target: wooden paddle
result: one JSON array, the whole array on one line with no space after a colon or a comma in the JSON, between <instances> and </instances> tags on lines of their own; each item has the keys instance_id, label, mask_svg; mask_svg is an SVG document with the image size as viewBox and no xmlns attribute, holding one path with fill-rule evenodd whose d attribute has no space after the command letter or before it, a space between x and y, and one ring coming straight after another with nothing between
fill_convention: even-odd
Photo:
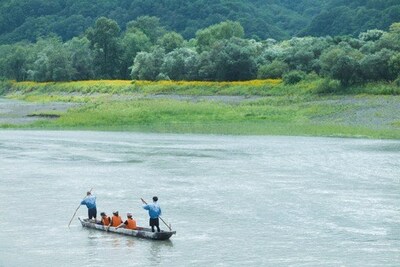
<instances>
[{"instance_id":1,"label":"wooden paddle","mask_svg":"<svg viewBox=\"0 0 400 267\"><path fill-rule=\"evenodd\" d=\"M159 215L159 219L167 226L170 231L172 231L172 229L170 225L168 225ZM141 201L145 204L147 205L147 202L142 198L141 197Z\"/></svg>"},{"instance_id":2,"label":"wooden paddle","mask_svg":"<svg viewBox=\"0 0 400 267\"><path fill-rule=\"evenodd\" d=\"M70 225L78 210L80 208L81 204L79 204L79 205L75 211L68 225L69 228L70 226ZM92 187L89 192L90 192L90 194L93 189ZM83 200L88 196L86 195Z\"/></svg>"}]
</instances>

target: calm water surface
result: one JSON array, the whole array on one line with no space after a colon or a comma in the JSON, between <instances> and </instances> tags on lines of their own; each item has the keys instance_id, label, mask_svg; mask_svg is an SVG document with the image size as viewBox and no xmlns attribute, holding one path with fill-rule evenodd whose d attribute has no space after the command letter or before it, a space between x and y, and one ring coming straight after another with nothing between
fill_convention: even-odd
<instances>
[{"instance_id":1,"label":"calm water surface","mask_svg":"<svg viewBox=\"0 0 400 267\"><path fill-rule=\"evenodd\" d=\"M143 134L106 132L0 131L0 205L1 209L0 254L0 266L269 266L400 266L400 141L286 137L251 137ZM86 191L91 188L96 193L99 212L117 210L124 215L130 210L140 225L147 225L147 214L141 207L140 197L150 200L153 195L158 195L164 218L178 234L167 242L157 242L83 229L77 218L67 227L69 221ZM76 216L85 217L88 209L81 207Z\"/></svg>"}]
</instances>

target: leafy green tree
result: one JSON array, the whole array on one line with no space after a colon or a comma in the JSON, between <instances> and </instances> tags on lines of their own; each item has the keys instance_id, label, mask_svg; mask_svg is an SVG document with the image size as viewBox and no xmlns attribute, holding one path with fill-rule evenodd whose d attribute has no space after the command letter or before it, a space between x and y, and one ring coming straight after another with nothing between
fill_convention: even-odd
<instances>
[{"instance_id":1,"label":"leafy green tree","mask_svg":"<svg viewBox=\"0 0 400 267\"><path fill-rule=\"evenodd\" d=\"M370 41L363 43L362 47L360 47L359 51L364 54L372 54L380 50L381 49L377 46L377 42Z\"/></svg>"},{"instance_id":2,"label":"leafy green tree","mask_svg":"<svg viewBox=\"0 0 400 267\"><path fill-rule=\"evenodd\" d=\"M27 66L28 62L28 58L29 50L27 46L23 45L14 45L9 53L5 58L5 75L9 78L14 79L17 81L22 81L26 79Z\"/></svg>"},{"instance_id":3,"label":"leafy green tree","mask_svg":"<svg viewBox=\"0 0 400 267\"><path fill-rule=\"evenodd\" d=\"M216 72L215 71L216 69L215 62L212 57L211 52L207 51L203 51L199 56L198 75L199 79L202 80L210 81L211 80L215 80L216 76Z\"/></svg>"},{"instance_id":4,"label":"leafy green tree","mask_svg":"<svg viewBox=\"0 0 400 267\"><path fill-rule=\"evenodd\" d=\"M257 74L257 67L255 59L257 50L246 40L234 37L228 40L222 40L215 44L210 52L210 56L214 64L215 70L215 79L219 81L237 81L254 79Z\"/></svg>"},{"instance_id":5,"label":"leafy green tree","mask_svg":"<svg viewBox=\"0 0 400 267\"><path fill-rule=\"evenodd\" d=\"M142 31L145 35L149 37L150 41L154 44L156 43L157 39L161 37L165 34L166 30L161 26L159 18L152 16L141 16L136 19L136 20L128 22L127 25L127 30L130 31L134 29Z\"/></svg>"},{"instance_id":6,"label":"leafy green tree","mask_svg":"<svg viewBox=\"0 0 400 267\"><path fill-rule=\"evenodd\" d=\"M240 23L231 21L226 21L220 23L198 31L196 34L197 44L197 48L199 52L205 51L210 49L215 42L223 40L228 40L233 37L242 38L244 37L244 30Z\"/></svg>"},{"instance_id":7,"label":"leafy green tree","mask_svg":"<svg viewBox=\"0 0 400 267\"><path fill-rule=\"evenodd\" d=\"M345 44L344 45L331 48L326 51L322 54L320 58L321 64L321 70L322 74L338 80L345 86L358 81L360 71L359 60L364 56L358 51Z\"/></svg>"},{"instance_id":8,"label":"leafy green tree","mask_svg":"<svg viewBox=\"0 0 400 267\"><path fill-rule=\"evenodd\" d=\"M364 81L376 81L383 80L390 81L395 79L396 77L390 69L389 63L392 56L394 56L394 52L388 49L384 49L374 54L366 55L360 62L360 66Z\"/></svg>"},{"instance_id":9,"label":"leafy green tree","mask_svg":"<svg viewBox=\"0 0 400 267\"><path fill-rule=\"evenodd\" d=\"M389 32L393 34L400 34L400 22L396 22L396 23L391 24L389 28Z\"/></svg>"},{"instance_id":10,"label":"leafy green tree","mask_svg":"<svg viewBox=\"0 0 400 267\"><path fill-rule=\"evenodd\" d=\"M371 41L374 42L380 39L384 33L384 31L375 29L371 30L369 30L365 32L360 33L358 38L365 42Z\"/></svg>"},{"instance_id":11,"label":"leafy green tree","mask_svg":"<svg viewBox=\"0 0 400 267\"><path fill-rule=\"evenodd\" d=\"M355 82L357 78L357 74L359 71L359 62L352 57L347 55L343 55L341 56L340 56L332 67L330 73L332 78L335 79L339 80L344 86L347 86Z\"/></svg>"},{"instance_id":12,"label":"leafy green tree","mask_svg":"<svg viewBox=\"0 0 400 267\"><path fill-rule=\"evenodd\" d=\"M30 78L36 81L42 82L49 81L70 81L75 74L76 70L72 66L69 52L59 38L40 39L36 45L38 50L35 60L31 67L28 71Z\"/></svg>"},{"instance_id":13,"label":"leafy green tree","mask_svg":"<svg viewBox=\"0 0 400 267\"><path fill-rule=\"evenodd\" d=\"M400 53L396 53L390 58L389 63L389 70L392 75L394 75L394 77L400 78Z\"/></svg>"},{"instance_id":14,"label":"leafy green tree","mask_svg":"<svg viewBox=\"0 0 400 267\"><path fill-rule=\"evenodd\" d=\"M161 73L165 74L172 80L195 80L198 75L199 58L198 54L194 51L188 48L179 48L169 53L165 56L164 61L161 67Z\"/></svg>"},{"instance_id":15,"label":"leafy green tree","mask_svg":"<svg viewBox=\"0 0 400 267\"><path fill-rule=\"evenodd\" d=\"M386 48L392 50L396 51L400 51L400 23L393 23L390 27L388 32L383 34L383 35L377 43L377 47L380 49Z\"/></svg>"},{"instance_id":16,"label":"leafy green tree","mask_svg":"<svg viewBox=\"0 0 400 267\"><path fill-rule=\"evenodd\" d=\"M302 70L308 72L312 71L313 61L315 59L315 55L311 51L303 50L299 50L292 54L288 54L286 58L285 57L285 62L289 63L292 70L293 69L298 70Z\"/></svg>"},{"instance_id":17,"label":"leafy green tree","mask_svg":"<svg viewBox=\"0 0 400 267\"><path fill-rule=\"evenodd\" d=\"M282 44L284 42L276 44L270 45L269 45L263 49L261 53L257 58L257 63L260 65L265 65L275 60L279 60L283 61L285 58L287 54L288 47L287 46Z\"/></svg>"},{"instance_id":18,"label":"leafy green tree","mask_svg":"<svg viewBox=\"0 0 400 267\"><path fill-rule=\"evenodd\" d=\"M116 21L103 17L97 19L94 27L88 29L86 34L91 43L91 46L95 53L95 64L97 67L96 75L100 78L118 78L118 69L120 57L120 48L118 40L120 29Z\"/></svg>"},{"instance_id":19,"label":"leafy green tree","mask_svg":"<svg viewBox=\"0 0 400 267\"><path fill-rule=\"evenodd\" d=\"M167 33L158 40L158 43L160 47L164 48L165 52L168 53L178 48L180 48L184 46L184 42L185 42L184 38L179 34L175 32L171 32Z\"/></svg>"},{"instance_id":20,"label":"leafy green tree","mask_svg":"<svg viewBox=\"0 0 400 267\"><path fill-rule=\"evenodd\" d=\"M298 83L306 77L306 73L302 71L295 70L284 74L283 76L283 80L285 84L294 84Z\"/></svg>"},{"instance_id":21,"label":"leafy green tree","mask_svg":"<svg viewBox=\"0 0 400 267\"><path fill-rule=\"evenodd\" d=\"M74 80L88 80L94 78L94 57L93 52L90 48L90 41L85 37L80 38L74 37L73 39L65 43L66 48L69 54L70 54L70 58L72 66L75 70L75 75L71 78Z\"/></svg>"},{"instance_id":22,"label":"leafy green tree","mask_svg":"<svg viewBox=\"0 0 400 267\"><path fill-rule=\"evenodd\" d=\"M156 80L158 75L160 74L160 69L162 65L164 58L165 54L164 50L160 48L156 48L151 52L139 52L136 56L132 68L131 75L132 79L145 80Z\"/></svg>"},{"instance_id":23,"label":"leafy green tree","mask_svg":"<svg viewBox=\"0 0 400 267\"><path fill-rule=\"evenodd\" d=\"M258 71L257 78L261 79L272 78L281 78L283 74L289 70L289 65L286 63L282 61L278 60L274 60L271 64L267 64L262 66L258 68Z\"/></svg>"},{"instance_id":24,"label":"leafy green tree","mask_svg":"<svg viewBox=\"0 0 400 267\"><path fill-rule=\"evenodd\" d=\"M127 31L122 39L121 43L123 52L121 62L121 74L123 78L129 78L130 74L129 68L131 67L136 56L140 52L149 52L152 45L150 40L143 32L139 30L133 31Z\"/></svg>"},{"instance_id":25,"label":"leafy green tree","mask_svg":"<svg viewBox=\"0 0 400 267\"><path fill-rule=\"evenodd\" d=\"M297 37L274 44L268 44L257 59L257 61L260 66L268 64L275 60L284 61L288 65L290 70L301 70L309 73L310 72L314 71L318 73L320 70L319 58L323 51L325 51L328 47L332 46L332 41L328 38L306 37L299 38Z\"/></svg>"}]
</instances>

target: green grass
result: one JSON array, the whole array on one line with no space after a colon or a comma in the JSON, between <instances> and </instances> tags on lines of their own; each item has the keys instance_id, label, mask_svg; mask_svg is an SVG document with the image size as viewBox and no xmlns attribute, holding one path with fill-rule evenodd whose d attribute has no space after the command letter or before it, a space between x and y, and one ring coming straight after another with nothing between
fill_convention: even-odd
<instances>
[{"instance_id":1,"label":"green grass","mask_svg":"<svg viewBox=\"0 0 400 267\"><path fill-rule=\"evenodd\" d=\"M400 86L397 86L393 83L382 82L378 83L377 82L375 83L371 83L360 86L361 85L354 86L348 89L346 93L357 94L380 95L400 95Z\"/></svg>"},{"instance_id":2,"label":"green grass","mask_svg":"<svg viewBox=\"0 0 400 267\"><path fill-rule=\"evenodd\" d=\"M241 82L235 83L193 82L153 82L137 81L133 83L129 81L94 81L63 83L8 83L7 97L34 102L74 102L82 104L66 113L57 113L61 118L50 120L41 120L29 125L21 126L6 124L0 125L1 128L15 128L19 127L43 129L116 130L169 133L196 133L219 134L324 136L383 138L400 139L400 124L398 120L391 121L384 127L369 127L365 125L350 125L345 123L347 114L351 114L361 107L356 104L340 102L345 95L341 90L340 95L322 94L319 88L327 82L320 79L311 79L295 85L285 85L278 80ZM257 100L249 100L238 103L226 103L211 101L184 101L169 99L144 98L148 95L156 94L187 95L197 96L201 95L260 96ZM364 87L351 88L347 90L349 94L360 94L360 98L385 98L388 92L397 92L390 83L375 87L371 84ZM375 117L384 117L383 113L376 112ZM338 100L340 104L330 104L331 100ZM40 113L49 114L44 111Z\"/></svg>"},{"instance_id":3,"label":"green grass","mask_svg":"<svg viewBox=\"0 0 400 267\"><path fill-rule=\"evenodd\" d=\"M361 126L350 126L315 122L315 117L336 114L356 107L350 106L324 106L318 102L298 98L290 100L279 97L271 99L267 98L252 102L245 102L238 105L210 102L193 102L162 99L153 99L122 101L110 101L92 102L82 107L70 111L56 120L49 120L36 122L29 127L48 129L75 129L98 130L118 130L148 132L179 133L237 134L246 135L284 135L317 136L362 137L377 138L400 138L400 131L394 127L390 129L372 129Z\"/></svg>"},{"instance_id":4,"label":"green grass","mask_svg":"<svg viewBox=\"0 0 400 267\"><path fill-rule=\"evenodd\" d=\"M187 95L268 95L270 90L281 85L281 80L276 79L274 80L258 80L238 82L212 82L190 81L179 81L175 82L167 81L158 81L154 82L146 81L110 80L81 81L71 82L45 82L41 83L31 82L12 82L7 83L7 90L2 91L9 93L17 92L24 94L56 94L61 93L100 94L164 94Z\"/></svg>"}]
</instances>

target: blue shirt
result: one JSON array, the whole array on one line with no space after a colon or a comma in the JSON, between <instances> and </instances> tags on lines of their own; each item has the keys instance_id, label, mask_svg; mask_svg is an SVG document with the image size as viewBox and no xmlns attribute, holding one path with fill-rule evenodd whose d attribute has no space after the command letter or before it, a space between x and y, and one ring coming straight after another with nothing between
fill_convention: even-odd
<instances>
[{"instance_id":1,"label":"blue shirt","mask_svg":"<svg viewBox=\"0 0 400 267\"><path fill-rule=\"evenodd\" d=\"M148 210L150 218L158 218L161 214L161 209L158 203L153 203L145 205L142 207L146 210Z\"/></svg>"},{"instance_id":2,"label":"blue shirt","mask_svg":"<svg viewBox=\"0 0 400 267\"><path fill-rule=\"evenodd\" d=\"M88 209L91 209L96 208L96 197L91 195L87 197L81 202L81 205L86 205Z\"/></svg>"}]
</instances>

